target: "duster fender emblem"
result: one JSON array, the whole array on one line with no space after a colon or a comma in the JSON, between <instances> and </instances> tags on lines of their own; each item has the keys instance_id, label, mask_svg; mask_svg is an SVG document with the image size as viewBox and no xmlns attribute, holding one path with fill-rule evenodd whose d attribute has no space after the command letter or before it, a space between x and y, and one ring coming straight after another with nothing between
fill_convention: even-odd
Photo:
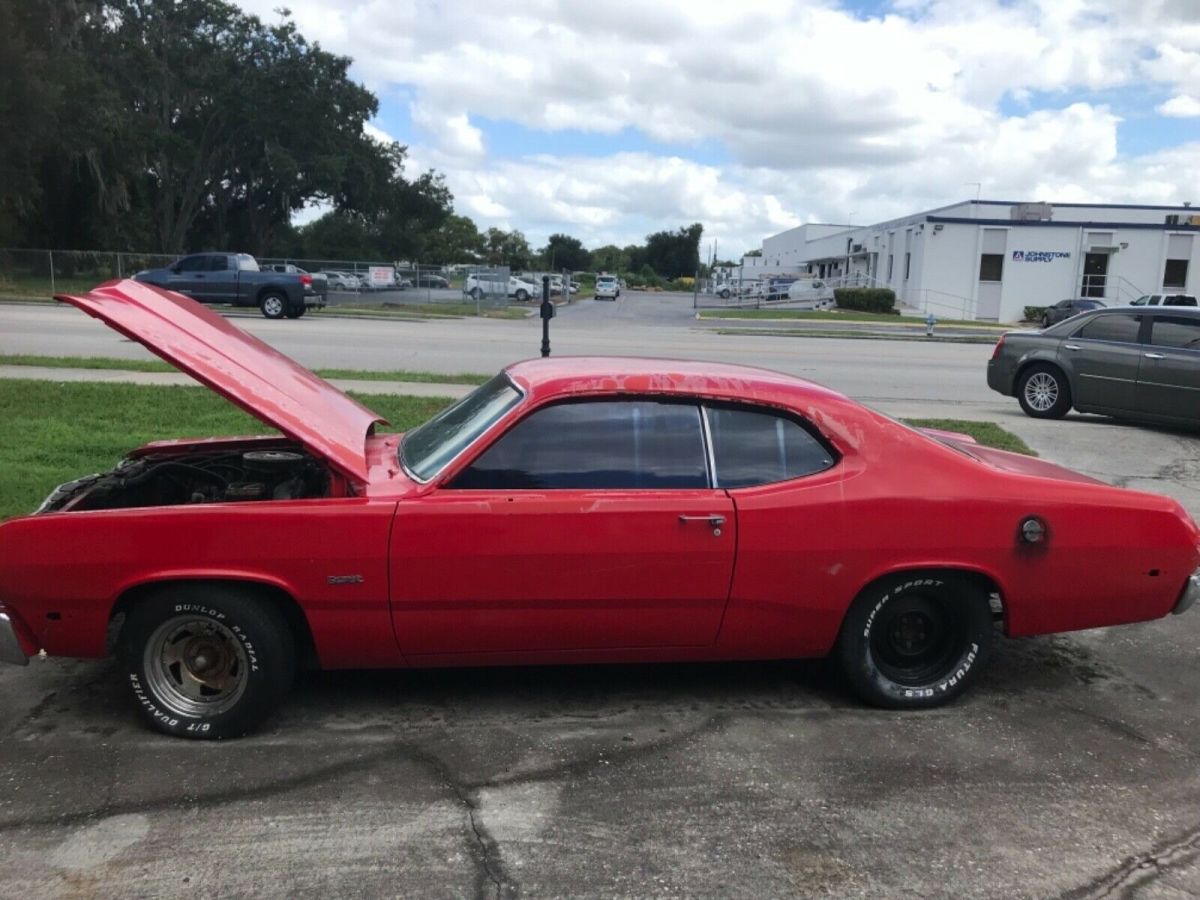
<instances>
[{"instance_id":1,"label":"duster fender emblem","mask_svg":"<svg viewBox=\"0 0 1200 900\"><path fill-rule=\"evenodd\" d=\"M353 574L349 575L331 575L327 577L327 583L331 585L358 584L365 582L363 576L359 574Z\"/></svg>"}]
</instances>

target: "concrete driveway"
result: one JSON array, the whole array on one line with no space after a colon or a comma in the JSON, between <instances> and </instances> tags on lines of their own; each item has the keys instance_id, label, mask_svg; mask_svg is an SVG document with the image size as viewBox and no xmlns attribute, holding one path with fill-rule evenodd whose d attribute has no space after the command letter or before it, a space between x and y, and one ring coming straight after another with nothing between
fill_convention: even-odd
<instances>
[{"instance_id":1,"label":"concrete driveway","mask_svg":"<svg viewBox=\"0 0 1200 900\"><path fill-rule=\"evenodd\" d=\"M111 663L36 659L28 669L0 668L0 896L491 896L1180 897L1200 895L1200 611L1147 624L1047 638L1000 641L979 685L953 707L914 715L860 707L824 662L306 674L283 710L254 737L222 745L159 738L140 727ZM1073 416L1062 422L1036 422L976 384L937 389L900 344L882 362L900 361L878 377L867 399L890 414L990 418L1022 435L1044 456L1116 482L1171 493L1200 514L1200 458L1194 437ZM880 348L863 342L858 360L846 361L846 377L876 361ZM942 380L960 377L950 364Z\"/></svg>"}]
</instances>

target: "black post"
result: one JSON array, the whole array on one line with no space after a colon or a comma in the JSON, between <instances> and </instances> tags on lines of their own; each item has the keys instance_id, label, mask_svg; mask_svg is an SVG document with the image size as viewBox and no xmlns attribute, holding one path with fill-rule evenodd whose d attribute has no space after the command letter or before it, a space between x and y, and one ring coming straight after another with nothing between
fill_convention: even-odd
<instances>
[{"instance_id":1,"label":"black post","mask_svg":"<svg viewBox=\"0 0 1200 900\"><path fill-rule=\"evenodd\" d=\"M550 319L554 317L556 313L555 307L550 298L550 278L545 274L542 278L542 300L540 308L540 315L542 323L541 357L549 357L551 350L550 346L549 327Z\"/></svg>"}]
</instances>

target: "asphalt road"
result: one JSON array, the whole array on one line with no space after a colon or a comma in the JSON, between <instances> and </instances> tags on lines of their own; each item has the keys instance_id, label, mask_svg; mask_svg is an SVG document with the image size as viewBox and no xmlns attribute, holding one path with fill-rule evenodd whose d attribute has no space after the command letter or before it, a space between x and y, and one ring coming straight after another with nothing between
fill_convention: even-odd
<instances>
[{"instance_id":1,"label":"asphalt road","mask_svg":"<svg viewBox=\"0 0 1200 900\"><path fill-rule=\"evenodd\" d=\"M553 354L643 355L674 358L697 358L759 365L804 376L863 399L915 399L954 403L994 401L983 380L983 368L991 348L981 345L722 335L694 319L690 295L628 293L615 302L587 300L561 308L551 327ZM303 319L270 321L250 312L237 318L237 324L308 366L390 370L402 369L438 372L493 372L514 361L539 355L542 322L536 318L521 320L478 319L414 321L338 318L307 314ZM146 351L72 308L41 305L0 305L0 353L147 358Z\"/></svg>"},{"instance_id":2,"label":"asphalt road","mask_svg":"<svg viewBox=\"0 0 1200 900\"><path fill-rule=\"evenodd\" d=\"M1200 611L1151 623L1049 638L1000 641L979 685L953 707L910 715L865 709L849 697L823 662L416 672L315 673L303 676L287 706L256 737L218 745L169 740L143 730L108 662L35 660L29 669L0 668L0 896L580 896L1192 897L1200 891ZM1120 483L1172 492L1200 514L1195 438L1080 417L1035 424L981 386L986 347L718 336L663 320L678 311L578 305L556 319L556 352L657 352L752 362L803 372L900 414L988 416L1023 435L1042 454ZM506 353L525 346L537 323L487 322L423 324L306 319L295 322L238 321L313 365L477 371L500 367ZM70 312L0 306L0 351L129 356L134 350Z\"/></svg>"}]
</instances>

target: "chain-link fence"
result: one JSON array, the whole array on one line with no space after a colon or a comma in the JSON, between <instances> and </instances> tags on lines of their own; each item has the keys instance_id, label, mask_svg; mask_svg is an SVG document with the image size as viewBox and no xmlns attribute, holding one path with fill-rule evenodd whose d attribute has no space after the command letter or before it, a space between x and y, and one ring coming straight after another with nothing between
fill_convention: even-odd
<instances>
[{"instance_id":1,"label":"chain-link fence","mask_svg":"<svg viewBox=\"0 0 1200 900\"><path fill-rule=\"evenodd\" d=\"M289 272L301 271L324 277L326 284L326 303L332 306L436 306L440 310L463 315L540 297L540 280L535 284L531 276L514 279L507 268L491 268L468 264L444 266L405 261L316 259L288 257L259 257L260 268ZM56 293L83 292L111 279L131 277L146 269L168 267L182 255L104 251L0 249L0 298L34 300L46 300Z\"/></svg>"},{"instance_id":2,"label":"chain-link fence","mask_svg":"<svg viewBox=\"0 0 1200 900\"><path fill-rule=\"evenodd\" d=\"M147 253L10 249L0 248L0 296L21 299L45 299L56 293L85 291L103 282L116 278L129 277L144 269L168 266L177 256Z\"/></svg>"}]
</instances>

